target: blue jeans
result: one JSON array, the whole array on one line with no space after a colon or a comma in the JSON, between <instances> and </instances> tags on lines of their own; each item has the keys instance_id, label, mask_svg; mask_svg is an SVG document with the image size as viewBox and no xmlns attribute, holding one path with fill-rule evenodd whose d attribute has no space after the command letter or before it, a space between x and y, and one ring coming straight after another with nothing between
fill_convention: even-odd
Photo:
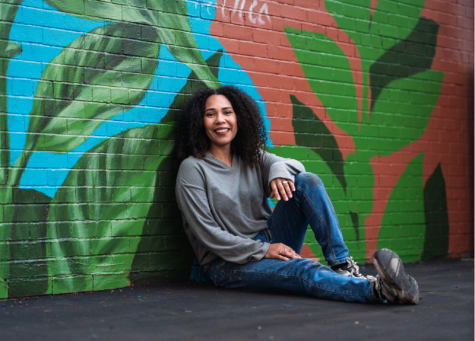
<instances>
[{"instance_id":1,"label":"blue jeans","mask_svg":"<svg viewBox=\"0 0 475 341\"><path fill-rule=\"evenodd\" d=\"M380 301L373 293L371 283L364 279L348 277L337 274L330 268L310 259L291 259L287 261L265 258L259 261L242 264L231 263L220 259L212 263L206 275L218 286L249 291L280 293L297 293L322 298L353 302L365 302ZM268 229L260 231L254 239L272 243L283 243L300 254L308 224L310 225L314 234L321 247L326 260L330 266L345 263L349 256L334 209L321 180L312 173L303 172L297 175L295 179L296 190L291 198L286 202L282 200L278 202L268 222Z\"/></svg>"}]
</instances>

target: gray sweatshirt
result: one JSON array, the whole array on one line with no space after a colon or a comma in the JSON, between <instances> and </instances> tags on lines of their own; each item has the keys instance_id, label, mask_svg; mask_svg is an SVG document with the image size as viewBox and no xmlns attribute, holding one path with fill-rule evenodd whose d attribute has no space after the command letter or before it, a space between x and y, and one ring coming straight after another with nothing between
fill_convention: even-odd
<instances>
[{"instance_id":1,"label":"gray sweatshirt","mask_svg":"<svg viewBox=\"0 0 475 341\"><path fill-rule=\"evenodd\" d=\"M178 173L176 187L176 195L178 206L182 214L185 232L202 267L206 271L213 261L220 258L233 263L244 264L250 261L259 261L265 256L270 244L252 240L260 231L267 228L267 221L272 212L267 199L271 193L269 182L276 178L285 178L294 181L295 175L305 170L301 163L294 160L282 158L263 151L263 165L259 167L247 167L238 156L233 155L232 168L209 153L201 160L190 156L181 163Z\"/></svg>"}]
</instances>

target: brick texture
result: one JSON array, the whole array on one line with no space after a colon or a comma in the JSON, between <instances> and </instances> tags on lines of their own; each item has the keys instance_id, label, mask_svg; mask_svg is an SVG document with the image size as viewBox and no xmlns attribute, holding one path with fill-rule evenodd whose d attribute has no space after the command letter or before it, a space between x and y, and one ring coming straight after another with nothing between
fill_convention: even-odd
<instances>
[{"instance_id":1,"label":"brick texture","mask_svg":"<svg viewBox=\"0 0 475 341\"><path fill-rule=\"evenodd\" d=\"M0 298L112 289L138 283L189 279L194 255L183 232L181 218L174 199L175 172L171 159L174 135L174 116L186 96L211 80L240 87L258 101L268 132L272 154L297 159L322 179L331 198L352 257L361 262L370 262L374 250L385 246L398 252L405 261L417 261L435 257L473 257L473 1L371 1L368 8L358 2L342 0L260 0L118 1L0 0ZM319 245L309 230L301 255L324 261Z\"/></svg>"}]
</instances>

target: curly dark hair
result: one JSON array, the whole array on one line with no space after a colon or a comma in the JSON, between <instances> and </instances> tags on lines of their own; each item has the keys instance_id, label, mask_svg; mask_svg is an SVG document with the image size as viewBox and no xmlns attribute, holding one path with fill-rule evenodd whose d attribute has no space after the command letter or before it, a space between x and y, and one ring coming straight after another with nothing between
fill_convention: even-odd
<instances>
[{"instance_id":1,"label":"curly dark hair","mask_svg":"<svg viewBox=\"0 0 475 341\"><path fill-rule=\"evenodd\" d=\"M237 118L238 130L236 135L231 144L231 151L241 157L245 164L252 167L262 164L260 149L265 149L267 138L262 118L256 102L248 95L244 92L232 86L224 86L217 89L205 88L196 91L184 104L177 117L174 157L177 168L182 161L191 155L197 158L202 159L209 150L210 146L210 141L205 131L204 124L204 119L205 105L208 98L213 95L223 95L228 99L232 106Z\"/></svg>"}]
</instances>

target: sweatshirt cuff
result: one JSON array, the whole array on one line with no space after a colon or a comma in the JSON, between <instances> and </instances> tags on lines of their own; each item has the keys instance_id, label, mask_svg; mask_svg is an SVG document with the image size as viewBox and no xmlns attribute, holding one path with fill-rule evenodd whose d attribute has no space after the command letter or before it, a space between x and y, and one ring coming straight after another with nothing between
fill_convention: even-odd
<instances>
[{"instance_id":1,"label":"sweatshirt cuff","mask_svg":"<svg viewBox=\"0 0 475 341\"><path fill-rule=\"evenodd\" d=\"M268 186L270 186L270 182L275 179L278 178L284 178L289 180L295 183L295 176L293 175L289 172L287 170L285 167L274 167L274 169L271 169L269 173L268 184Z\"/></svg>"},{"instance_id":2,"label":"sweatshirt cuff","mask_svg":"<svg viewBox=\"0 0 475 341\"><path fill-rule=\"evenodd\" d=\"M252 261L259 261L263 259L267 253L268 250L270 246L270 243L264 242L262 243L264 244L261 248L259 252L254 255L253 256L251 260Z\"/></svg>"}]
</instances>

